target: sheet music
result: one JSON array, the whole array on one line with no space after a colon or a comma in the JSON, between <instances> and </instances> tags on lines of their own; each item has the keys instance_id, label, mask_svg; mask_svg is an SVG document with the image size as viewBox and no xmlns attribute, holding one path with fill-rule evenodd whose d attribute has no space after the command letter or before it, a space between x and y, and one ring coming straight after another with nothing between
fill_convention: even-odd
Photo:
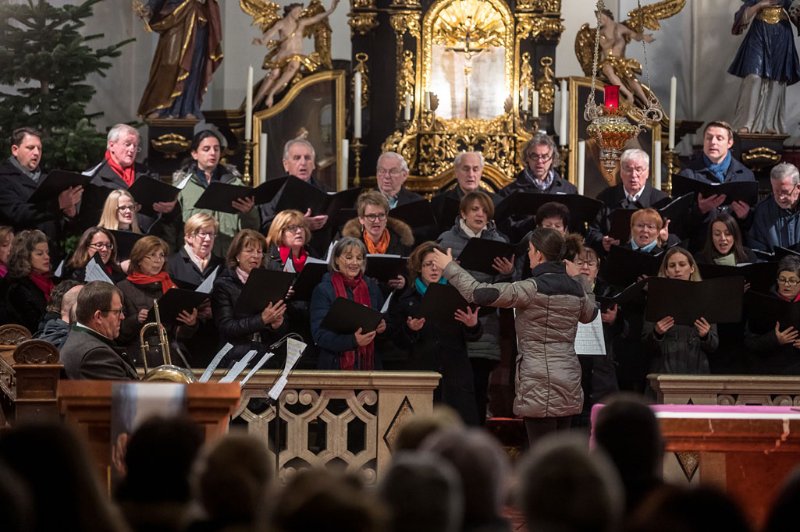
<instances>
[{"instance_id":1,"label":"sheet music","mask_svg":"<svg viewBox=\"0 0 800 532\"><path fill-rule=\"evenodd\" d=\"M201 293L210 294L212 290L216 277L220 267L218 265L214 270L195 290L196 292Z\"/></svg>"},{"instance_id":2,"label":"sheet music","mask_svg":"<svg viewBox=\"0 0 800 532\"><path fill-rule=\"evenodd\" d=\"M290 257L289 260L288 258L283 269L284 272L292 273L296 273L296 271L293 265L293 262Z\"/></svg>"},{"instance_id":3,"label":"sheet music","mask_svg":"<svg viewBox=\"0 0 800 532\"><path fill-rule=\"evenodd\" d=\"M254 356L258 353L255 349L247 352L244 357L235 363L233 367L229 371L218 383L231 383L242 373Z\"/></svg>"},{"instance_id":4,"label":"sheet music","mask_svg":"<svg viewBox=\"0 0 800 532\"><path fill-rule=\"evenodd\" d=\"M579 323L575 340L575 350L577 355L598 355L602 356L606 355L601 313L599 311L596 317L592 322L587 324Z\"/></svg>"},{"instance_id":5,"label":"sheet music","mask_svg":"<svg viewBox=\"0 0 800 532\"><path fill-rule=\"evenodd\" d=\"M208 382L212 374L226 354L233 348L233 345L227 342L214 357L211 362L197 382Z\"/></svg>"},{"instance_id":6,"label":"sheet music","mask_svg":"<svg viewBox=\"0 0 800 532\"><path fill-rule=\"evenodd\" d=\"M275 383L268 393L269 397L277 401L288 381L289 374L301 356L307 346L305 343L290 337L287 340L287 352L286 361L281 375Z\"/></svg>"},{"instance_id":7,"label":"sheet music","mask_svg":"<svg viewBox=\"0 0 800 532\"><path fill-rule=\"evenodd\" d=\"M113 285L113 282L106 273L95 260L89 260L85 268L85 282L100 281L108 283Z\"/></svg>"},{"instance_id":8,"label":"sheet music","mask_svg":"<svg viewBox=\"0 0 800 532\"><path fill-rule=\"evenodd\" d=\"M388 310L393 296L395 292L393 290L386 299L383 305L380 310L380 314L385 314Z\"/></svg>"},{"instance_id":9,"label":"sheet music","mask_svg":"<svg viewBox=\"0 0 800 532\"><path fill-rule=\"evenodd\" d=\"M62 260L59 264L54 273L54 277L62 277L63 273L63 269L65 265L65 259L62 259Z\"/></svg>"},{"instance_id":10,"label":"sheet music","mask_svg":"<svg viewBox=\"0 0 800 532\"><path fill-rule=\"evenodd\" d=\"M288 381L288 377L283 373L275 383L268 393L269 397L274 400L277 401L286 385Z\"/></svg>"},{"instance_id":11,"label":"sheet music","mask_svg":"<svg viewBox=\"0 0 800 532\"><path fill-rule=\"evenodd\" d=\"M267 351L252 369L248 373L245 377L240 383L241 386L244 386L257 371L262 368L267 361L274 356L274 353Z\"/></svg>"}]
</instances>

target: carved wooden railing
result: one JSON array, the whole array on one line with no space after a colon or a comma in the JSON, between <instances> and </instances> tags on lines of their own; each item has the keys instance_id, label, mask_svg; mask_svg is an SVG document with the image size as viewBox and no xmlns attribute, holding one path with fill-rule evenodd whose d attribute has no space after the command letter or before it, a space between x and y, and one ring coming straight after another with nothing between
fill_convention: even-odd
<instances>
[{"instance_id":1,"label":"carved wooden railing","mask_svg":"<svg viewBox=\"0 0 800 532\"><path fill-rule=\"evenodd\" d=\"M280 373L276 371L260 371L243 387L240 407L234 414L234 424L245 424L249 432L269 441L273 459L276 443L280 454L276 464L281 478L286 478L298 469L313 466L338 466L358 475L366 482L374 483L381 475L391 459L391 449L398 430L413 414L431 413L433 404L433 391L439 383L440 374L431 372L297 371L292 373L277 405L281 422L276 424L276 407L266 404L267 393Z\"/></svg>"},{"instance_id":2,"label":"carved wooden railing","mask_svg":"<svg viewBox=\"0 0 800 532\"><path fill-rule=\"evenodd\" d=\"M800 376L752 375L676 375L655 374L647 376L656 395L656 402L663 404L745 405L784 406L800 406Z\"/></svg>"}]
</instances>

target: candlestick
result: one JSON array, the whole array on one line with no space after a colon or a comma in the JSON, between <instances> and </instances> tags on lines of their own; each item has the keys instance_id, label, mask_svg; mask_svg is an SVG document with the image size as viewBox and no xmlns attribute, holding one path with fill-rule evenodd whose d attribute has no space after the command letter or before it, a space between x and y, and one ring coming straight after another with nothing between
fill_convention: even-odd
<instances>
[{"instance_id":1,"label":"candlestick","mask_svg":"<svg viewBox=\"0 0 800 532\"><path fill-rule=\"evenodd\" d=\"M585 171L585 155L586 145L585 141L581 140L578 144L577 179L577 186L578 194L583 195L584 193Z\"/></svg>"},{"instance_id":2,"label":"candlestick","mask_svg":"<svg viewBox=\"0 0 800 532\"><path fill-rule=\"evenodd\" d=\"M431 111L431 94L433 94L429 91L425 91L425 98L424 102L426 111Z\"/></svg>"},{"instance_id":3,"label":"candlestick","mask_svg":"<svg viewBox=\"0 0 800 532\"><path fill-rule=\"evenodd\" d=\"M337 185L337 191L342 191L348 189L349 163L349 141L343 138L341 148L341 163Z\"/></svg>"},{"instance_id":4,"label":"candlestick","mask_svg":"<svg viewBox=\"0 0 800 532\"><path fill-rule=\"evenodd\" d=\"M246 97L245 138L246 141L252 141L252 128L253 106L253 69L252 65L249 65L247 74Z\"/></svg>"},{"instance_id":5,"label":"candlestick","mask_svg":"<svg viewBox=\"0 0 800 532\"><path fill-rule=\"evenodd\" d=\"M354 90L353 133L353 138L361 138L361 111L362 75L360 71L356 71L354 75Z\"/></svg>"},{"instance_id":6,"label":"candlestick","mask_svg":"<svg viewBox=\"0 0 800 532\"><path fill-rule=\"evenodd\" d=\"M539 91L534 90L532 94L533 94L532 99L532 113L531 113L533 117L538 117L539 115Z\"/></svg>"},{"instance_id":7,"label":"candlestick","mask_svg":"<svg viewBox=\"0 0 800 532\"><path fill-rule=\"evenodd\" d=\"M668 150L674 150L675 146L676 109L677 97L677 80L675 76L672 76L670 82L670 93L669 116L669 123Z\"/></svg>"},{"instance_id":8,"label":"candlestick","mask_svg":"<svg viewBox=\"0 0 800 532\"><path fill-rule=\"evenodd\" d=\"M253 144L251 140L245 140L244 143L245 150L244 159L244 164L242 180L248 186L252 186L252 178L250 172L251 155Z\"/></svg>"},{"instance_id":9,"label":"candlestick","mask_svg":"<svg viewBox=\"0 0 800 532\"><path fill-rule=\"evenodd\" d=\"M407 92L404 97L404 119L407 123L411 118L411 96L410 92Z\"/></svg>"},{"instance_id":10,"label":"candlestick","mask_svg":"<svg viewBox=\"0 0 800 532\"><path fill-rule=\"evenodd\" d=\"M353 187L360 187L360 173L361 151L364 149L365 145L360 142L360 139L353 139L351 146L351 148L354 153L354 174Z\"/></svg>"},{"instance_id":11,"label":"candlestick","mask_svg":"<svg viewBox=\"0 0 800 532\"><path fill-rule=\"evenodd\" d=\"M260 183L266 182L267 178L267 157L268 133L261 133L260 137L259 148L260 178L261 176Z\"/></svg>"},{"instance_id":12,"label":"candlestick","mask_svg":"<svg viewBox=\"0 0 800 532\"><path fill-rule=\"evenodd\" d=\"M559 132L559 141L562 146L566 146L568 142L567 138L568 128L568 118L569 98L566 79L562 79L560 86L561 92L561 108Z\"/></svg>"},{"instance_id":13,"label":"candlestick","mask_svg":"<svg viewBox=\"0 0 800 532\"><path fill-rule=\"evenodd\" d=\"M654 188L660 191L662 184L662 177L661 170L662 154L661 147L662 149L662 144L660 140L656 140L654 143Z\"/></svg>"}]
</instances>

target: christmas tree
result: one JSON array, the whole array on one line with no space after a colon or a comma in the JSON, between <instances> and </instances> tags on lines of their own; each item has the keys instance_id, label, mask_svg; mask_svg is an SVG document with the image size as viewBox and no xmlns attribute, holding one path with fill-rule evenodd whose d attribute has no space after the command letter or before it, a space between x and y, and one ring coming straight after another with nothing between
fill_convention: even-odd
<instances>
[{"instance_id":1,"label":"christmas tree","mask_svg":"<svg viewBox=\"0 0 800 532\"><path fill-rule=\"evenodd\" d=\"M105 36L101 34L82 35L81 30L93 13L93 6L103 0L86 0L79 4L56 7L44 0L30 0L23 2L0 0L0 85L5 86L0 92L0 158L10 153L10 134L16 127L33 126L43 133L44 154L43 162L47 169L84 169L101 158L105 147L105 135L97 130L92 121L103 113L87 114L86 109L96 91L87 82L87 77L92 74L103 76L111 64L108 60L119 56L121 47L134 39L130 39L102 48L93 48L92 42Z\"/></svg>"}]
</instances>

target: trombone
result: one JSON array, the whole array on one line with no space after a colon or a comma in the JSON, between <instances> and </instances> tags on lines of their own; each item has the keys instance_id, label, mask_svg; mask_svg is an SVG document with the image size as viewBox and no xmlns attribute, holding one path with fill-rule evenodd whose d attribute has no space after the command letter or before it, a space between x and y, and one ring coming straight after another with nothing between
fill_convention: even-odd
<instances>
[{"instance_id":1,"label":"trombone","mask_svg":"<svg viewBox=\"0 0 800 532\"><path fill-rule=\"evenodd\" d=\"M178 367L172 363L167 332L160 319L160 314L157 300L155 301L154 308L155 322L146 323L141 329L139 335L140 347L145 373L143 380L148 381L164 381L182 383L189 383L197 381L190 369ZM145 336L151 328L156 328L158 332L158 346L160 346L163 364L154 368L149 371L147 360L147 355L150 348L149 343L145 340Z\"/></svg>"}]
</instances>

